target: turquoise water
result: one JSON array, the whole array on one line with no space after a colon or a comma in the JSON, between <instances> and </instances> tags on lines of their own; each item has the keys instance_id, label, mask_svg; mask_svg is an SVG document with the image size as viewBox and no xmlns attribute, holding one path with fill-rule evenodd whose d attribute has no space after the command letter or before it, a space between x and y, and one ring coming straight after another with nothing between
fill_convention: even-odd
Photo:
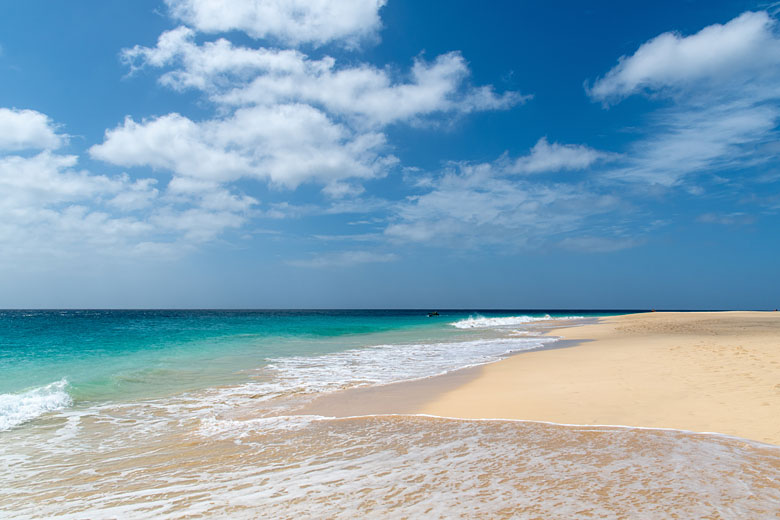
<instances>
[{"instance_id":1,"label":"turquoise water","mask_svg":"<svg viewBox=\"0 0 780 520\"><path fill-rule=\"evenodd\" d=\"M307 311L57 310L25 311L0 311L0 415L19 413L19 396L27 392L27 410L20 418L35 417L35 405L43 411L87 403L144 399L223 385L235 385L262 377L257 371L272 364L287 382L301 374L309 379L297 385L314 386L320 381L335 387L340 382L359 381L378 382L429 375L485 361L514 347L484 341L496 335L494 329L472 320L514 317L520 320L564 316L601 316L615 313L582 311L557 312L533 311L448 311L430 319L425 311L413 310L351 311ZM459 350L446 347L448 340L458 342ZM400 368L393 375L394 363Z\"/></svg>"},{"instance_id":2,"label":"turquoise water","mask_svg":"<svg viewBox=\"0 0 780 520\"><path fill-rule=\"evenodd\" d=\"M354 343L354 336L407 328L437 327L424 315L399 313L395 315L364 313L273 311L128 311L77 310L73 311L0 311L0 393L9 393L43 385L66 378L76 399L109 399L130 394L143 396L166 388L170 390L199 387L235 380L235 374L243 368L262 365L268 357L323 354Z\"/></svg>"},{"instance_id":3,"label":"turquoise water","mask_svg":"<svg viewBox=\"0 0 780 520\"><path fill-rule=\"evenodd\" d=\"M305 518L315 514L327 518L384 517L488 518L673 517L774 518L780 490L771 480L780 464L779 448L716 435L602 426L571 426L508 420L470 420L412 415L365 415L340 419L313 405L322 395L350 388L416 379L498 360L510 353L557 346L547 329L580 325L612 312L448 311L430 319L425 311L0 311L0 518ZM345 392L343 399L381 394L393 398L394 389L383 392Z\"/></svg>"}]
</instances>

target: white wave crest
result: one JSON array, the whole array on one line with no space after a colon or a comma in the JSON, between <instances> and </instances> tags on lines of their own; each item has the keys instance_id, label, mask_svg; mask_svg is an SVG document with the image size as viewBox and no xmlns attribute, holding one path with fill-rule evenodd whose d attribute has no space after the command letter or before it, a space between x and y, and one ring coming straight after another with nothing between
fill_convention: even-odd
<instances>
[{"instance_id":1,"label":"white wave crest","mask_svg":"<svg viewBox=\"0 0 780 520\"><path fill-rule=\"evenodd\" d=\"M522 316L498 317L490 318L479 316L472 316L466 319L451 323L449 324L460 329L480 328L503 327L511 327L534 322L545 321L571 320L574 319L583 319L583 316L568 316L552 318L549 314L542 317Z\"/></svg>"},{"instance_id":2,"label":"white wave crest","mask_svg":"<svg viewBox=\"0 0 780 520\"><path fill-rule=\"evenodd\" d=\"M62 409L72 405L72 400L66 390L68 382L65 378L56 382L21 393L13 394L0 394L0 431L4 431L40 416L45 413Z\"/></svg>"},{"instance_id":3,"label":"white wave crest","mask_svg":"<svg viewBox=\"0 0 780 520\"><path fill-rule=\"evenodd\" d=\"M316 356L295 356L271 359L263 371L272 377L269 381L243 384L238 387L220 389L215 396L215 402L225 402L241 396L250 396L254 403L265 402L294 395L299 396L331 392L358 386L379 385L434 376L463 368L492 362L512 353L539 348L558 339L553 337L507 337L456 342L413 344L389 344L353 349Z\"/></svg>"}]
</instances>

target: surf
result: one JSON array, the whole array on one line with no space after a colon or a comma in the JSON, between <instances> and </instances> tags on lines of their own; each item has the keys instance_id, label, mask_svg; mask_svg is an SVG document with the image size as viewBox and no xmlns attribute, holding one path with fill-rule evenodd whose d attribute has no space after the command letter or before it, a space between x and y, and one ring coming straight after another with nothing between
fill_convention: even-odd
<instances>
[{"instance_id":1,"label":"surf","mask_svg":"<svg viewBox=\"0 0 780 520\"><path fill-rule=\"evenodd\" d=\"M73 401L67 390L68 380L64 378L59 381L54 382L44 386L31 389L24 392L12 394L0 394L0 431L5 431L32 420L49 412L61 410L71 406Z\"/></svg>"}]
</instances>

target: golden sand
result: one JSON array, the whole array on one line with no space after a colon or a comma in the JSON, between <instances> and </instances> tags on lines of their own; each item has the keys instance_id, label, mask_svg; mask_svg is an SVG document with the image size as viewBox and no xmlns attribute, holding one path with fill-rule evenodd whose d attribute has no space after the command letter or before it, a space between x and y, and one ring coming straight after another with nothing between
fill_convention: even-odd
<instances>
[{"instance_id":1,"label":"golden sand","mask_svg":"<svg viewBox=\"0 0 780 520\"><path fill-rule=\"evenodd\" d=\"M663 312L620 316L601 319L598 324L553 330L550 334L584 342L572 348L547 350L520 354L481 368L476 377L457 388L443 392L419 408L417 412L441 416L468 418L507 418L575 424L627 425L722 433L780 445L780 312L735 312L671 313Z\"/></svg>"}]
</instances>

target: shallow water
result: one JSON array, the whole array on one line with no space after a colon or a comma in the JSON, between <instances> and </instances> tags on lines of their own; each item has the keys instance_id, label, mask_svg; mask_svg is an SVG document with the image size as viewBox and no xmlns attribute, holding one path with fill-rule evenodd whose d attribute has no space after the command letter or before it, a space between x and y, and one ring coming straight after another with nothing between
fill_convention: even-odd
<instances>
[{"instance_id":1,"label":"shallow water","mask_svg":"<svg viewBox=\"0 0 780 520\"><path fill-rule=\"evenodd\" d=\"M118 415L109 420L85 416L76 421L50 425L51 441L44 451L32 449L1 473L0 510L8 518L100 518L210 516L239 518L352 517L436 518L775 518L780 502L780 448L716 436L669 431L565 426L523 422L454 420L420 417L369 417L349 419L293 418L273 421L243 420L190 420L142 434ZM115 438L116 429L130 434L122 443L100 442L100 438Z\"/></svg>"},{"instance_id":2,"label":"shallow water","mask_svg":"<svg viewBox=\"0 0 780 520\"><path fill-rule=\"evenodd\" d=\"M73 336L48 328L48 338L70 339L71 354L57 352L63 370L76 365L85 370L62 375L43 353L53 350L54 340L26 352L19 341L4 353L5 366L16 355L15 371L35 363L36 355L48 374L70 378L0 396L0 409L10 426L0 433L0 518L169 518L192 517L270 518L381 518L775 518L780 508L780 448L717 435L629 428L581 427L511 421L475 421L413 416L372 416L344 419L294 415L297 409L323 394L346 388L419 378L498 359L511 352L553 345L554 338L538 336L543 329L562 321L537 320L545 315L513 314L482 315L460 312L432 322L420 314L331 316L294 314L273 318L273 328L257 325L269 316L185 316L161 318L164 328L138 317L110 317L91 334L83 321ZM97 338L110 339L119 330L144 331L99 347ZM91 380L88 364L105 361ZM76 345L85 338L89 347L80 352ZM565 319L572 326L589 319ZM4 337L23 337L7 330Z\"/></svg>"},{"instance_id":3,"label":"shallow water","mask_svg":"<svg viewBox=\"0 0 780 520\"><path fill-rule=\"evenodd\" d=\"M0 432L44 414L67 408L168 397L217 387L251 385L269 398L288 391L323 391L358 384L373 384L424 377L475 364L490 362L509 352L538 347L546 340L508 336L505 328L484 326L461 331L461 323L473 324L495 319L461 311L446 312L431 320L424 311L0 311ZM536 323L546 314L522 315L523 323Z\"/></svg>"}]
</instances>

